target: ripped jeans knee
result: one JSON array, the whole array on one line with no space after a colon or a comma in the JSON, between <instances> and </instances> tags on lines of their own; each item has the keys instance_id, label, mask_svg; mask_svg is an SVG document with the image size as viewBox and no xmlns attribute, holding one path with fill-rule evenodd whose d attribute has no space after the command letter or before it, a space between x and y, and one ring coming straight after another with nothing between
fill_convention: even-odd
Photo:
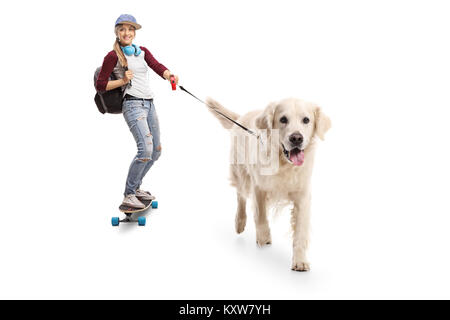
<instances>
[{"instance_id":1,"label":"ripped jeans knee","mask_svg":"<svg viewBox=\"0 0 450 320\"><path fill-rule=\"evenodd\" d=\"M159 146L155 148L152 154L152 157L153 161L157 161L159 158L161 154L161 151L162 149L160 144Z\"/></svg>"},{"instance_id":2,"label":"ripped jeans knee","mask_svg":"<svg viewBox=\"0 0 450 320\"><path fill-rule=\"evenodd\" d=\"M138 161L145 162L151 161L151 160L155 158L151 156L154 154L152 144L148 144L143 147L138 148L137 159Z\"/></svg>"}]
</instances>

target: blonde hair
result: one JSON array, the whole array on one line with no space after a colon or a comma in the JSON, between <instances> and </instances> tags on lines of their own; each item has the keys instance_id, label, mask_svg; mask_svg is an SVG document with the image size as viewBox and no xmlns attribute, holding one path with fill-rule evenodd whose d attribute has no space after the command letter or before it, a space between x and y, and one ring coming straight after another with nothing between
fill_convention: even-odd
<instances>
[{"instance_id":1,"label":"blonde hair","mask_svg":"<svg viewBox=\"0 0 450 320\"><path fill-rule=\"evenodd\" d=\"M125 56L123 52L120 47L120 44L118 35L118 31L122 24L118 24L115 28L116 41L115 42L113 46L113 49L116 53L118 57L119 62L122 67L128 67L127 61Z\"/></svg>"}]
</instances>

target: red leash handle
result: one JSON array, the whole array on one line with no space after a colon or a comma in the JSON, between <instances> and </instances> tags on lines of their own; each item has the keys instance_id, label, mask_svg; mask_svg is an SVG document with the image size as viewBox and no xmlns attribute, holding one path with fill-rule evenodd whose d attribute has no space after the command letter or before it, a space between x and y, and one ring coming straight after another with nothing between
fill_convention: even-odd
<instances>
[{"instance_id":1,"label":"red leash handle","mask_svg":"<svg viewBox=\"0 0 450 320\"><path fill-rule=\"evenodd\" d=\"M170 76L170 81L172 88L172 90L176 90L176 83L175 76L173 75Z\"/></svg>"}]
</instances>

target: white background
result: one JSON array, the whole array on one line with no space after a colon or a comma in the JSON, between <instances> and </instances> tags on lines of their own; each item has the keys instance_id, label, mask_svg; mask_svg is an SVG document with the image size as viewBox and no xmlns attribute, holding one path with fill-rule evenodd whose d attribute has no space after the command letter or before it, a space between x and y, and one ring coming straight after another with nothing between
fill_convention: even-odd
<instances>
[{"instance_id":1,"label":"white background","mask_svg":"<svg viewBox=\"0 0 450 320\"><path fill-rule=\"evenodd\" d=\"M445 1L108 1L81 2L33 1L2 2L1 63L1 149L0 298L251 299L450 298L449 218L449 145L450 85L449 5ZM121 201L128 167L137 149L122 115L100 115L94 104L93 74L114 43L114 21L122 13L134 14L141 26L134 43L148 47L155 57L180 77L180 83L200 97L211 96L239 114L264 107L271 101L292 96L319 103L334 123L318 150L313 178L311 273L291 272L291 241L289 237L289 211L272 220L272 247L257 248L250 204L246 231L240 235L234 233L235 192L228 182L228 134L200 103L181 91L172 92L169 83L152 73L151 83L159 116L163 150L161 158L145 178L143 186L158 197L159 208L148 213L146 227L131 225L111 226L111 217L121 215L117 208Z\"/></svg>"}]
</instances>

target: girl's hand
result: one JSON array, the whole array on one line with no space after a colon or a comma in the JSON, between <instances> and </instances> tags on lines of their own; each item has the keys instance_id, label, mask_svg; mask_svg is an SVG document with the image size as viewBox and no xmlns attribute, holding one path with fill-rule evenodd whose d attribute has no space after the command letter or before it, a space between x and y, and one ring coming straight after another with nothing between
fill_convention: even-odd
<instances>
[{"instance_id":1,"label":"girl's hand","mask_svg":"<svg viewBox=\"0 0 450 320\"><path fill-rule=\"evenodd\" d=\"M130 70L126 70L128 71L125 71L124 77L123 79L125 84L129 83L134 76L132 71Z\"/></svg>"},{"instance_id":2,"label":"girl's hand","mask_svg":"<svg viewBox=\"0 0 450 320\"><path fill-rule=\"evenodd\" d=\"M164 78L170 82L170 78L172 74L171 74L169 70L165 70L164 74L163 75ZM177 75L173 75L175 78L176 84L178 84L178 81L179 79Z\"/></svg>"},{"instance_id":3,"label":"girl's hand","mask_svg":"<svg viewBox=\"0 0 450 320\"><path fill-rule=\"evenodd\" d=\"M178 85L178 81L179 79L177 75L174 75L176 84Z\"/></svg>"}]
</instances>

